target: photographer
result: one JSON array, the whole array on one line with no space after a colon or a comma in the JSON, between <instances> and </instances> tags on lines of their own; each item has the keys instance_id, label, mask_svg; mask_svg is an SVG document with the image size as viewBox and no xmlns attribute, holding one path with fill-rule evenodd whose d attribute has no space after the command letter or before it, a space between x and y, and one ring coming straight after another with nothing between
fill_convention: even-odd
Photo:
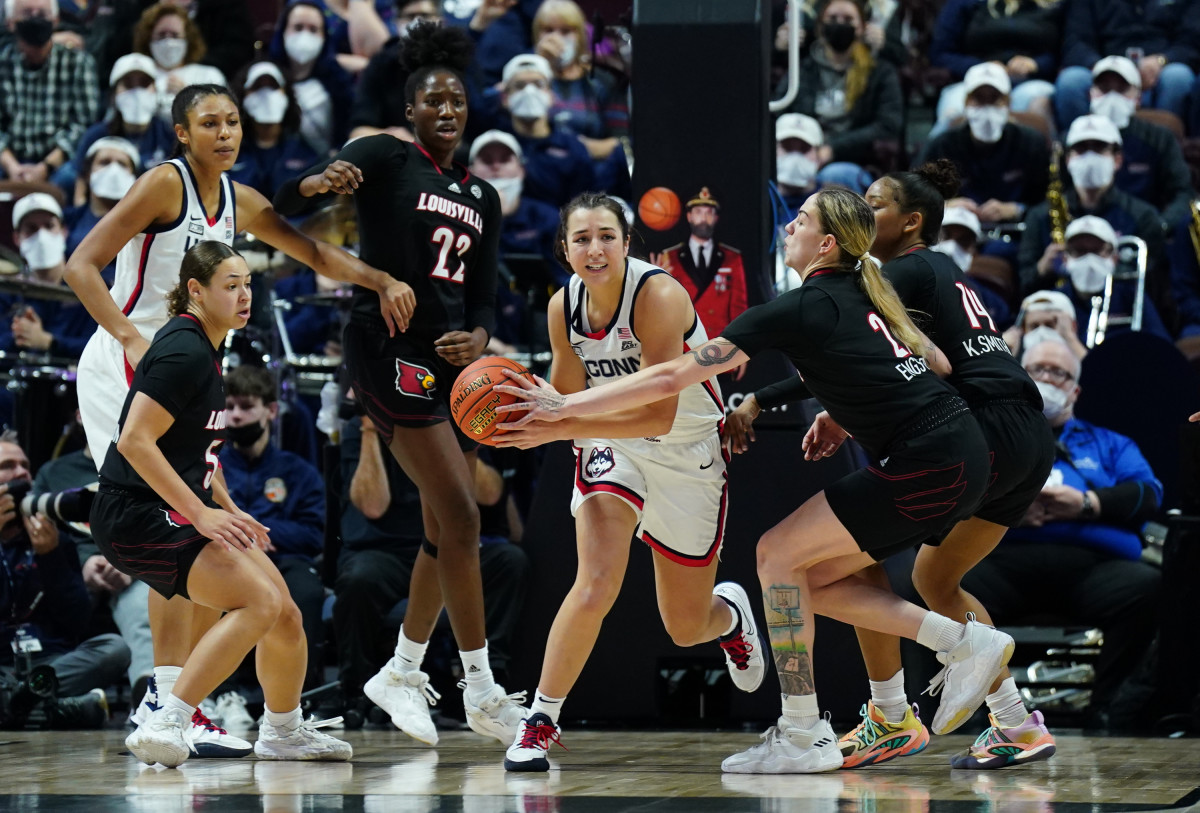
<instances>
[{"instance_id":1,"label":"photographer","mask_svg":"<svg viewBox=\"0 0 1200 813\"><path fill-rule=\"evenodd\" d=\"M6 728L21 728L35 705L43 698L47 724L54 728L101 728L108 717L103 688L118 681L131 660L129 651L118 635L103 635L78 643L89 619L90 605L73 542L61 538L54 522L41 515L24 516L11 490L25 492L30 481L29 461L12 433L0 435L0 571L0 666L3 706L0 711ZM55 681L49 681L44 665L52 668Z\"/></svg>"}]
</instances>

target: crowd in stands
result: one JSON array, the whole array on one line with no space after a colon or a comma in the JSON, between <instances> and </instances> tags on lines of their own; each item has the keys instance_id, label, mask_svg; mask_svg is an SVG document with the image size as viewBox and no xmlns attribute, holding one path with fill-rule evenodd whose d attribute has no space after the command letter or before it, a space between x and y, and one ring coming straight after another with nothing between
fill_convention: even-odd
<instances>
[{"instance_id":1,"label":"crowd in stands","mask_svg":"<svg viewBox=\"0 0 1200 813\"><path fill-rule=\"evenodd\" d=\"M1112 315L1131 313L1137 299L1125 273L1138 263L1125 238L1140 238L1146 271L1142 329L1184 349L1200 331L1200 241L1193 206L1200 124L1200 0L816 0L794 21L776 1L772 84L782 86L789 27L801 27L800 93L775 122L777 188L790 218L810 193L834 183L862 192L882 173L942 157L953 161L964 181L959 196L948 202L938 246L962 268L1013 350L1040 379L1076 386L1094 301L1115 275ZM170 102L183 86L202 82L229 86L240 103L244 135L232 178L272 198L282 182L337 151L349 139L384 134L410 141L401 58L409 25L422 19L462 26L475 42L474 64L466 77L471 112L461 161L499 191L504 219L496 353L534 345L547 290L565 285L568 275L553 258L559 207L586 189L632 200L628 44L617 32L594 30L583 0L290 0L270 24L257 25L242 0L4 0L0 30L0 180L32 191L11 208L12 242L0 252L47 284L61 284L65 259L144 171L169 158L176 146ZM416 490L379 446L371 423L343 414L339 463L321 473L311 426L317 403L299 403L261 368L246 367L228 374L230 444L221 456L231 492L241 505L288 540L272 552L302 612L310 643L310 688L319 682L321 661L336 661L349 705L360 701L362 683L387 659L391 634L362 621L388 615L403 598L422 534ZM27 549L43 558L45 579L67 579L73 602L94 604L121 635L96 638L85 614L47 620L47 635L91 652L95 682L126 670L135 697L151 670L145 588L113 570L86 540L63 532L61 541ZM519 512L512 510L511 468L494 459L478 469L479 502L485 509L483 567L494 670L504 670L529 564L519 547ZM81 305L1 295L0 351L38 350L69 364L97 327ZM689 251L668 260L698 302L720 263L704 253L720 210L707 189L688 205ZM295 354L340 356L338 313L334 307L294 302L283 318ZM1138 582L1121 617L1146 624L1155 581L1128 548L1088 553L1089 568L1119 559ZM283 300L336 292L337 285L308 269L286 266L259 287ZM37 472L40 488L80 486L95 469L83 450L54 459ZM328 521L322 477L337 480L341 550L332 582L318 571ZM59 675L66 709L89 721L96 716L90 685L69 662ZM1006 556L1025 562L1015 533L980 580L978 593L1004 607ZM1091 442L1119 456L1118 441L1072 417L1069 402L1060 415L1073 454ZM299 222L316 236L354 239L345 219L319 213ZM1139 648L1115 652L1100 695L1109 699ZM302 443L272 441L280 413L305 424ZM1145 504L1127 514L1100 513L1129 535L1148 514ZM6 458L24 455L15 441L0 439L0 482ZM707 329L713 336L735 315L723 306ZM12 395L1 393L0 422L12 423ZM1137 480L1161 490L1147 466ZM1061 341L1034 352L1050 332ZM1102 486L1120 489L1118 470ZM728 295L745 305L744 285Z\"/></svg>"}]
</instances>

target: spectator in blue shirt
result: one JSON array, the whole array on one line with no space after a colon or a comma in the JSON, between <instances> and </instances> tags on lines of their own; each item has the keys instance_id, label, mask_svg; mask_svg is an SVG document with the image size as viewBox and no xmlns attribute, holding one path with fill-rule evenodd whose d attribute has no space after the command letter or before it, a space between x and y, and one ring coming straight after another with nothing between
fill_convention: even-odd
<instances>
[{"instance_id":1,"label":"spectator in blue shirt","mask_svg":"<svg viewBox=\"0 0 1200 813\"><path fill-rule=\"evenodd\" d=\"M1155 513L1162 498L1162 487L1136 445L1126 437L1074 417L1072 408L1079 394L1080 361L1063 341L1044 341L1027 350L1021 362L1041 390L1046 415L1057 437L1058 456L1047 484L1026 515L1023 526L1010 531L998 547L966 576L962 585L986 606L997 624L1010 624L1031 616L1054 614L1070 623L1098 626L1105 634L1092 691L1091 708L1094 714L1107 708L1125 679L1142 660L1152 638L1161 574L1158 568L1139 560L1142 550L1139 529Z\"/></svg>"},{"instance_id":2,"label":"spectator in blue shirt","mask_svg":"<svg viewBox=\"0 0 1200 813\"><path fill-rule=\"evenodd\" d=\"M279 411L273 376L265 368L242 365L225 376L227 433L229 441L219 454L229 493L236 504L270 529L269 557L276 564L301 612L308 644L309 664L305 685L310 688L320 684L321 644L324 639L321 618L325 592L313 561L323 550L325 515L324 483L318 471L302 457L274 448L269 430Z\"/></svg>"}]
</instances>

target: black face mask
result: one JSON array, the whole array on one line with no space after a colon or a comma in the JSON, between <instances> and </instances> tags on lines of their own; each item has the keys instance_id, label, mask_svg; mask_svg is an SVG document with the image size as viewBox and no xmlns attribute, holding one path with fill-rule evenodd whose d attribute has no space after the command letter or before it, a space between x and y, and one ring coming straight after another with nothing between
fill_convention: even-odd
<instances>
[{"instance_id":1,"label":"black face mask","mask_svg":"<svg viewBox=\"0 0 1200 813\"><path fill-rule=\"evenodd\" d=\"M15 25L16 36L22 41L34 47L41 47L51 40L54 29L54 23L50 19L42 17L35 17L19 21Z\"/></svg>"},{"instance_id":2,"label":"black face mask","mask_svg":"<svg viewBox=\"0 0 1200 813\"><path fill-rule=\"evenodd\" d=\"M259 440L265 431L266 428L259 421L237 426L230 425L226 427L227 434L231 441L235 446L244 447L251 446Z\"/></svg>"},{"instance_id":3,"label":"black face mask","mask_svg":"<svg viewBox=\"0 0 1200 813\"><path fill-rule=\"evenodd\" d=\"M824 25L824 37L830 48L836 52L845 52L856 40L856 32L853 25L846 23L828 23Z\"/></svg>"}]
</instances>

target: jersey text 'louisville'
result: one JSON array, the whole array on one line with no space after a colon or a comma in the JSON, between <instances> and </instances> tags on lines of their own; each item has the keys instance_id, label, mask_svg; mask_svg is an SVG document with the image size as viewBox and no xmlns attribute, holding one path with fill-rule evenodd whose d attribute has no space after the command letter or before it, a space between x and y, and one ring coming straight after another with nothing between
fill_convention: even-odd
<instances>
[{"instance_id":1,"label":"jersey text 'louisville'","mask_svg":"<svg viewBox=\"0 0 1200 813\"><path fill-rule=\"evenodd\" d=\"M140 391L172 414L174 422L156 443L170 465L193 491L200 495L210 495L220 447L225 437L225 399L220 356L195 318L183 315L171 318L157 334L137 368L120 416L118 432L106 456L100 474L102 483L141 492L153 493L150 487L119 452L116 443L125 426L131 403Z\"/></svg>"},{"instance_id":2,"label":"jersey text 'louisville'","mask_svg":"<svg viewBox=\"0 0 1200 813\"><path fill-rule=\"evenodd\" d=\"M813 395L829 413L852 436L872 454L880 457L897 430L939 400L955 393L929 369L925 361L900 344L860 287L857 274L820 268L809 274L802 286L741 314L721 334L750 357L767 348L777 348L790 358Z\"/></svg>"},{"instance_id":3,"label":"jersey text 'louisville'","mask_svg":"<svg viewBox=\"0 0 1200 813\"><path fill-rule=\"evenodd\" d=\"M493 333L499 239L502 218L498 196L493 187L456 163L450 170L439 166L417 145L383 134L353 140L337 156L306 171L302 177L321 173L334 159L347 161L361 169L363 180L354 194L361 260L412 286L417 302L406 336L431 341L452 330L470 330L481 326ZM355 321L383 327L376 293L357 287L351 310ZM276 210L287 216L299 213L311 202L298 195L299 178L283 185L275 199Z\"/></svg>"}]
</instances>

